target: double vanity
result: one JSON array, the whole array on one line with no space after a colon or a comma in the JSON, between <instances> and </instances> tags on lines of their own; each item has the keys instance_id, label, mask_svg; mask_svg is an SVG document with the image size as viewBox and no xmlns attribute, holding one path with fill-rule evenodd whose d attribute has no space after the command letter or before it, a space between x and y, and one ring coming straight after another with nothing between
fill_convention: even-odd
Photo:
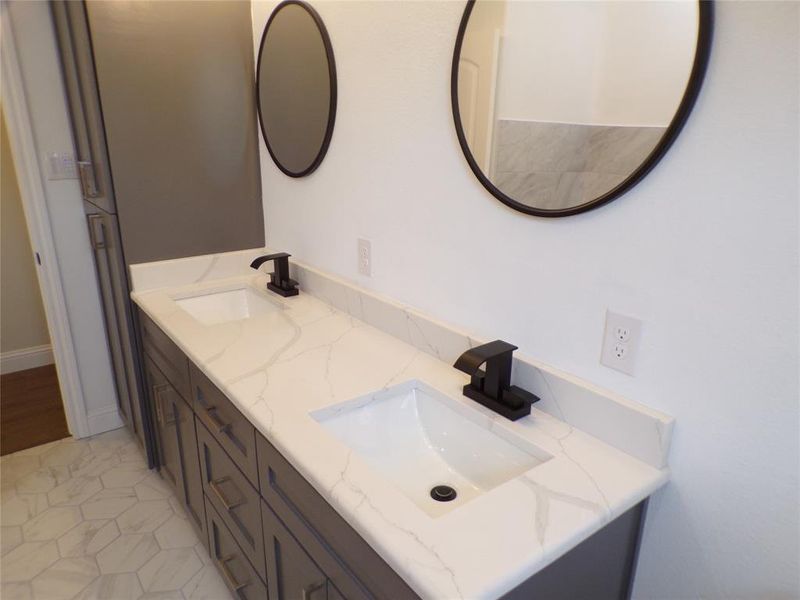
<instances>
[{"instance_id":1,"label":"double vanity","mask_svg":"<svg viewBox=\"0 0 800 600\"><path fill-rule=\"evenodd\" d=\"M302 292L285 298L267 290L267 277L249 267L263 249L131 266L131 271L160 471L181 499L231 591L236 597L315 600L345 598L626 598L630 593L646 498L667 481L666 455L673 421L668 416L608 395L525 359L515 358L514 381L542 398L526 417L511 421L464 395L471 378L452 366L456 359L482 342L391 301L297 263L291 265Z\"/></svg>"}]
</instances>

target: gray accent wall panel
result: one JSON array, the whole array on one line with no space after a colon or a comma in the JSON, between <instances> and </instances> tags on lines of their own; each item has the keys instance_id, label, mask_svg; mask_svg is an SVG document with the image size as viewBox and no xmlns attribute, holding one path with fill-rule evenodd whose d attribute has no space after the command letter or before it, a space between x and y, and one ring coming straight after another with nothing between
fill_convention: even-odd
<instances>
[{"instance_id":1,"label":"gray accent wall panel","mask_svg":"<svg viewBox=\"0 0 800 600\"><path fill-rule=\"evenodd\" d=\"M128 264L264 246L264 230L259 170L251 16L249 2L164 1L110 2L92 0L86 3L125 257Z\"/></svg>"}]
</instances>

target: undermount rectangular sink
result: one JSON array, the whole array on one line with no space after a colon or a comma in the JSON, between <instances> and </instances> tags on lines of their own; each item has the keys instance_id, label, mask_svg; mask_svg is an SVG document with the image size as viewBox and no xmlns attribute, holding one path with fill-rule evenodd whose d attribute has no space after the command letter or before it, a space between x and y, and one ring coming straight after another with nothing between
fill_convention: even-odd
<instances>
[{"instance_id":1,"label":"undermount rectangular sink","mask_svg":"<svg viewBox=\"0 0 800 600\"><path fill-rule=\"evenodd\" d=\"M502 437L490 429L491 421L472 408L463 405L418 380L413 380L367 396L313 412L311 416L336 438L347 446L429 515L438 517L546 461L550 455L508 432ZM455 499L444 500L453 493L449 490L455 490ZM438 485L447 487L433 492Z\"/></svg>"},{"instance_id":2,"label":"undermount rectangular sink","mask_svg":"<svg viewBox=\"0 0 800 600\"><path fill-rule=\"evenodd\" d=\"M204 325L212 325L227 322L241 320L280 310L280 306L272 302L248 286L235 289L213 292L190 297L176 299L175 301L178 306Z\"/></svg>"}]
</instances>

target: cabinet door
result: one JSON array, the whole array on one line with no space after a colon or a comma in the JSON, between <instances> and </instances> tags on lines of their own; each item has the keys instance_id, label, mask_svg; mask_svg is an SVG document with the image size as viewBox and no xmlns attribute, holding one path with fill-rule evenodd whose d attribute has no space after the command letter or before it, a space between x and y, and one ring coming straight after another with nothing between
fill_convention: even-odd
<instances>
[{"instance_id":1,"label":"cabinet door","mask_svg":"<svg viewBox=\"0 0 800 600\"><path fill-rule=\"evenodd\" d=\"M181 456L177 425L176 402L182 402L179 395L150 359L146 358L145 367L153 410L155 414L155 426L158 449L158 464L162 475L170 484L182 500L184 500L181 467Z\"/></svg>"},{"instance_id":2,"label":"cabinet door","mask_svg":"<svg viewBox=\"0 0 800 600\"><path fill-rule=\"evenodd\" d=\"M327 592L328 593L327 600L345 600L345 597L334 587L330 581L328 581Z\"/></svg>"},{"instance_id":3,"label":"cabinet door","mask_svg":"<svg viewBox=\"0 0 800 600\"><path fill-rule=\"evenodd\" d=\"M139 311L140 330L144 352L172 385L184 398L190 399L189 368L189 362L186 356L174 342L143 312Z\"/></svg>"},{"instance_id":4,"label":"cabinet door","mask_svg":"<svg viewBox=\"0 0 800 600\"><path fill-rule=\"evenodd\" d=\"M267 567L267 578L270 600L328 600L328 582L325 576L267 505L262 500L262 515Z\"/></svg>"},{"instance_id":5,"label":"cabinet door","mask_svg":"<svg viewBox=\"0 0 800 600\"><path fill-rule=\"evenodd\" d=\"M180 451L181 469L181 476L183 484L184 504L190 518L198 531L202 540L206 540L206 519L200 466L198 452L198 445L193 412L187 403L180 399L173 405L176 411L178 443Z\"/></svg>"}]
</instances>

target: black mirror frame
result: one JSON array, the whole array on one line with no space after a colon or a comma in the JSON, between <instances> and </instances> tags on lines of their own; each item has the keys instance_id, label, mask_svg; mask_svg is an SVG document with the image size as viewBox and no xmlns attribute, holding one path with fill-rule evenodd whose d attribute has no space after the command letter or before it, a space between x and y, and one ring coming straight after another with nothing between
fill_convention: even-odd
<instances>
[{"instance_id":1,"label":"black mirror frame","mask_svg":"<svg viewBox=\"0 0 800 600\"><path fill-rule=\"evenodd\" d=\"M332 136L335 121L337 105L337 82L335 62L331 41L323 20L316 10L309 4L303 0L284 0L273 10L265 26L261 37L256 68L256 101L260 130L267 149L273 161L282 172L290 177L297 178L309 175L317 169L326 155ZM328 66L328 73L330 81L330 97L328 121L325 134L319 151L312 163L304 170L297 172L291 171L281 164L271 146L265 130L261 109L259 79L260 81L260 69L265 40L271 24L278 13L287 5L296 5L304 9L313 19L322 39L325 49Z\"/></svg>"},{"instance_id":2,"label":"black mirror frame","mask_svg":"<svg viewBox=\"0 0 800 600\"><path fill-rule=\"evenodd\" d=\"M515 210L528 214L541 217L564 217L589 211L604 205L621 196L642 180L656 165L667 152L684 126L699 95L709 61L713 32L713 0L699 0L698 7L699 12L697 46L692 68L685 92L676 112L660 141L637 169L618 185L595 199L576 206L562 209L540 209L521 203L506 195L490 181L477 164L468 146L461 122L458 100L458 68L462 45L468 22L476 0L468 0L459 27L453 57L451 75L451 104L458 140L470 167L480 182L489 192L506 205Z\"/></svg>"}]
</instances>

